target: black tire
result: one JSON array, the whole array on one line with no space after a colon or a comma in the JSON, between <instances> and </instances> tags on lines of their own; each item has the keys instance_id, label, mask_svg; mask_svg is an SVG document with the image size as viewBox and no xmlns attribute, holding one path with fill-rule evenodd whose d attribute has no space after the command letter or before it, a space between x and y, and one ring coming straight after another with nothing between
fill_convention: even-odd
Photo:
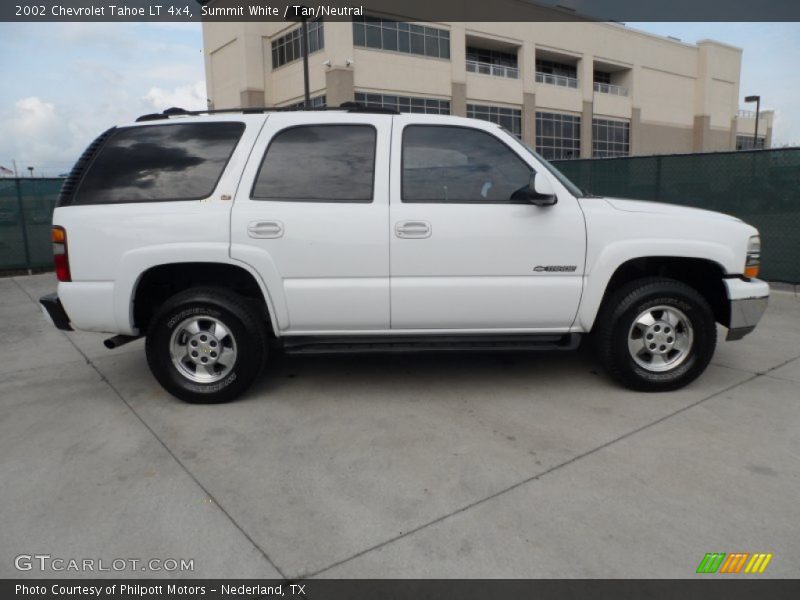
<instances>
[{"instance_id":1,"label":"black tire","mask_svg":"<svg viewBox=\"0 0 800 600\"><path fill-rule=\"evenodd\" d=\"M260 374L265 363L268 345L265 316L253 301L221 288L209 287L198 287L183 291L170 298L160 307L150 323L146 338L146 354L149 367L155 378L170 394L186 402L207 404L231 401L247 390ZM208 333L215 331L216 323L227 329L228 334L219 339L209 334L213 348L206 346L203 351L208 352L228 348L231 362L208 367L220 372L210 374L205 372L205 365L196 364L196 358L178 362L187 366L175 365L171 350L174 333L176 342L190 334L184 330L176 331L184 324L198 321L200 329L208 328ZM191 368L196 368L198 372L194 377L221 377L217 380L205 382L191 379ZM223 361L221 354L214 360L208 354L206 360ZM187 352L194 350L186 342Z\"/></svg>"},{"instance_id":2,"label":"black tire","mask_svg":"<svg viewBox=\"0 0 800 600\"><path fill-rule=\"evenodd\" d=\"M596 351L601 362L611 376L630 389L649 392L668 391L678 389L692 382L705 370L713 355L716 344L716 326L713 313L707 301L692 287L672 279L651 277L635 280L612 292L605 300L598 314L593 333ZM669 347L665 340L674 342L674 338L660 338L665 345L661 345L657 336L664 336L664 322L668 313L673 317L681 313L687 320L680 319L678 327L669 330L674 334L682 326L682 348L662 351ZM655 323L647 328L633 323L643 314L656 316ZM633 346L644 345L639 352L629 349L629 337ZM648 355L653 362L644 368L641 363L646 363ZM670 367L670 356L674 356L675 365ZM644 339L655 334L655 339ZM654 333L654 329L659 327L661 331ZM655 346L654 353L648 349ZM662 312L658 307L667 307Z\"/></svg>"}]
</instances>

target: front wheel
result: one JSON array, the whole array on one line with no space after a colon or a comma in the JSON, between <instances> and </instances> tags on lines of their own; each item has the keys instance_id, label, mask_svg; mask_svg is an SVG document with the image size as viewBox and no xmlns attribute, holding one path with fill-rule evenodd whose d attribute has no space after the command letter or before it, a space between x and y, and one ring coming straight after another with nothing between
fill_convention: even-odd
<instances>
[{"instance_id":1,"label":"front wheel","mask_svg":"<svg viewBox=\"0 0 800 600\"><path fill-rule=\"evenodd\" d=\"M666 278L647 278L631 282L610 295L603 304L595 324L595 343L601 361L610 375L631 389L646 391L666 391L681 388L697 378L705 369L710 361L716 347L716 326L712 310L702 295L684 283Z\"/></svg>"},{"instance_id":2,"label":"front wheel","mask_svg":"<svg viewBox=\"0 0 800 600\"><path fill-rule=\"evenodd\" d=\"M267 342L264 318L249 300L227 290L209 287L190 289L175 295L164 303L152 320L147 333L146 346L147 361L153 375L168 392L180 399L192 403L218 403L232 400L245 391L259 375L265 361Z\"/></svg>"}]
</instances>

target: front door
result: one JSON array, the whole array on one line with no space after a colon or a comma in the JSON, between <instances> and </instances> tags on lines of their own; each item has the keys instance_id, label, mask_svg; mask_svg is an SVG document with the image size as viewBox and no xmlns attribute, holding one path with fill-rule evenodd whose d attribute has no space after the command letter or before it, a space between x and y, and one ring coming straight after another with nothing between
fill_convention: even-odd
<instances>
[{"instance_id":1,"label":"front door","mask_svg":"<svg viewBox=\"0 0 800 600\"><path fill-rule=\"evenodd\" d=\"M425 117L395 116L393 136L390 216L391 276L391 328L405 330L566 331L574 320L581 294L585 247L584 219L577 201L517 140L494 124L464 120L462 125L442 125L440 119L425 123ZM524 192L534 170L550 179L559 199L553 207L532 206Z\"/></svg>"}]
</instances>

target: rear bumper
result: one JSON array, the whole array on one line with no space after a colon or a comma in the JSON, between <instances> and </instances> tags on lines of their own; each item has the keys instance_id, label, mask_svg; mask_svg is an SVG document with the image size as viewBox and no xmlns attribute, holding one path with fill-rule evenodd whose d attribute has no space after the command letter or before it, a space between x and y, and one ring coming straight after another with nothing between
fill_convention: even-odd
<instances>
[{"instance_id":1,"label":"rear bumper","mask_svg":"<svg viewBox=\"0 0 800 600\"><path fill-rule=\"evenodd\" d=\"M767 308L769 295L769 286L766 282L756 279L747 280L736 278L724 279L730 305L730 321L728 326L729 330L726 339L730 341L739 339L752 332Z\"/></svg>"},{"instance_id":2,"label":"rear bumper","mask_svg":"<svg viewBox=\"0 0 800 600\"><path fill-rule=\"evenodd\" d=\"M57 293L53 293L41 297L39 301L46 315L49 319L59 330L72 331L73 329L70 324L70 320L63 307Z\"/></svg>"}]
</instances>

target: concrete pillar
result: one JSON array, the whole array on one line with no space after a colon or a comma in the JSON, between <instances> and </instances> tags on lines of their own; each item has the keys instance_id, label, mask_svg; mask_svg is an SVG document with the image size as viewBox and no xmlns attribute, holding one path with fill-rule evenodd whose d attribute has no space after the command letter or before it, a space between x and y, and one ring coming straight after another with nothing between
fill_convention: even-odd
<instances>
[{"instance_id":1,"label":"concrete pillar","mask_svg":"<svg viewBox=\"0 0 800 600\"><path fill-rule=\"evenodd\" d=\"M641 108L636 107L632 108L630 126L630 155L635 156L641 154L642 135L641 126Z\"/></svg>"},{"instance_id":2,"label":"concrete pillar","mask_svg":"<svg viewBox=\"0 0 800 600\"><path fill-rule=\"evenodd\" d=\"M694 119L693 136L693 143L692 152L703 152L708 151L710 143L710 115L696 115Z\"/></svg>"},{"instance_id":3,"label":"concrete pillar","mask_svg":"<svg viewBox=\"0 0 800 600\"><path fill-rule=\"evenodd\" d=\"M328 106L338 106L345 102L352 102L355 100L354 77L354 73L351 68L333 67L326 72L326 98Z\"/></svg>"},{"instance_id":4,"label":"concrete pillar","mask_svg":"<svg viewBox=\"0 0 800 600\"><path fill-rule=\"evenodd\" d=\"M453 82L462 83L466 83L466 36L465 23L451 23L450 32L450 51L451 77Z\"/></svg>"},{"instance_id":5,"label":"concrete pillar","mask_svg":"<svg viewBox=\"0 0 800 600\"><path fill-rule=\"evenodd\" d=\"M584 100L581 121L581 143L580 158L592 158L592 133L593 111L593 102Z\"/></svg>"},{"instance_id":6,"label":"concrete pillar","mask_svg":"<svg viewBox=\"0 0 800 600\"><path fill-rule=\"evenodd\" d=\"M535 42L528 40L522 42L522 46L518 54L518 64L519 72L523 85L523 93L535 94L535 63L536 55Z\"/></svg>"},{"instance_id":7,"label":"concrete pillar","mask_svg":"<svg viewBox=\"0 0 800 600\"><path fill-rule=\"evenodd\" d=\"M594 71L593 67L594 59L593 55L585 55L578 61L578 73L579 85L584 102L593 100L594 88L593 75Z\"/></svg>"},{"instance_id":8,"label":"concrete pillar","mask_svg":"<svg viewBox=\"0 0 800 600\"><path fill-rule=\"evenodd\" d=\"M467 117L466 99L466 83L464 83L453 81L451 85L451 114L456 116Z\"/></svg>"},{"instance_id":9,"label":"concrete pillar","mask_svg":"<svg viewBox=\"0 0 800 600\"><path fill-rule=\"evenodd\" d=\"M594 57L591 55L584 55L578 63L578 71L579 85L583 99L583 105L581 120L581 145L580 158L592 158L592 130L594 94L593 69Z\"/></svg>"},{"instance_id":10,"label":"concrete pillar","mask_svg":"<svg viewBox=\"0 0 800 600\"><path fill-rule=\"evenodd\" d=\"M522 116L522 140L535 149L536 145L536 98L534 93L523 92Z\"/></svg>"},{"instance_id":11,"label":"concrete pillar","mask_svg":"<svg viewBox=\"0 0 800 600\"><path fill-rule=\"evenodd\" d=\"M247 89L240 92L240 107L244 108L265 107L265 94L263 89L260 90L256 89Z\"/></svg>"},{"instance_id":12,"label":"concrete pillar","mask_svg":"<svg viewBox=\"0 0 800 600\"><path fill-rule=\"evenodd\" d=\"M241 23L240 45L243 62L242 68L243 84L240 90L240 100L242 108L253 107L261 107L265 105L265 93L266 83L265 79L266 69L264 62L264 39L260 23Z\"/></svg>"},{"instance_id":13,"label":"concrete pillar","mask_svg":"<svg viewBox=\"0 0 800 600\"><path fill-rule=\"evenodd\" d=\"M738 125L737 117L733 117L731 121L731 126L729 138L729 150L736 150L736 140Z\"/></svg>"}]
</instances>

